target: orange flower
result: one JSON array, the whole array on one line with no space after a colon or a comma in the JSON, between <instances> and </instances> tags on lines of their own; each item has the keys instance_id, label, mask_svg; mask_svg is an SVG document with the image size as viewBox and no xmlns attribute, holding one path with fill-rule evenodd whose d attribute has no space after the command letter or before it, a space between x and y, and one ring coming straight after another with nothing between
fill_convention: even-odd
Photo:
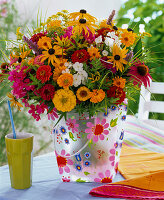
<instances>
[{"instance_id":1,"label":"orange flower","mask_svg":"<svg viewBox=\"0 0 164 200\"><path fill-rule=\"evenodd\" d=\"M41 37L37 43L38 47L41 48L45 48L46 47L47 48L48 47L48 43L51 43L51 39L49 37L45 36L43 37Z\"/></svg>"},{"instance_id":2,"label":"orange flower","mask_svg":"<svg viewBox=\"0 0 164 200\"><path fill-rule=\"evenodd\" d=\"M94 89L93 92L90 92L90 97L91 97L90 101L94 103L97 103L102 101L105 97L105 93L102 89L98 90L99 89Z\"/></svg>"},{"instance_id":3,"label":"orange flower","mask_svg":"<svg viewBox=\"0 0 164 200\"><path fill-rule=\"evenodd\" d=\"M78 89L76 94L78 99L81 101L85 101L89 99L90 97L89 93L90 95L90 91L87 87L83 86L84 87L81 87Z\"/></svg>"},{"instance_id":4,"label":"orange flower","mask_svg":"<svg viewBox=\"0 0 164 200\"><path fill-rule=\"evenodd\" d=\"M55 68L65 68L63 70L67 69L66 68L64 65L67 61L67 59L57 59L54 64Z\"/></svg>"},{"instance_id":5,"label":"orange flower","mask_svg":"<svg viewBox=\"0 0 164 200\"><path fill-rule=\"evenodd\" d=\"M131 44L132 46L135 41L136 37L136 33L134 33L131 31L129 31L125 30L121 35L121 42L127 47L131 46Z\"/></svg>"},{"instance_id":6,"label":"orange flower","mask_svg":"<svg viewBox=\"0 0 164 200\"><path fill-rule=\"evenodd\" d=\"M73 84L73 75L68 73L65 73L61 75L60 76L57 80L57 82L59 86L64 88L64 89L69 87L70 86L74 85Z\"/></svg>"},{"instance_id":7,"label":"orange flower","mask_svg":"<svg viewBox=\"0 0 164 200\"><path fill-rule=\"evenodd\" d=\"M59 75L62 75L62 71L66 69L66 68L64 65L63 67L59 67L61 68L57 67L55 68L53 72L53 79L56 83L57 79L61 76Z\"/></svg>"},{"instance_id":8,"label":"orange flower","mask_svg":"<svg viewBox=\"0 0 164 200\"><path fill-rule=\"evenodd\" d=\"M100 58L100 54L97 48L93 47L92 45L89 49L88 47L88 52L90 56L90 60L92 60L96 58Z\"/></svg>"},{"instance_id":9,"label":"orange flower","mask_svg":"<svg viewBox=\"0 0 164 200\"><path fill-rule=\"evenodd\" d=\"M113 85L118 86L116 87L124 88L125 86L126 79L121 78L123 77L118 78L120 77L115 77L113 80Z\"/></svg>"}]
</instances>

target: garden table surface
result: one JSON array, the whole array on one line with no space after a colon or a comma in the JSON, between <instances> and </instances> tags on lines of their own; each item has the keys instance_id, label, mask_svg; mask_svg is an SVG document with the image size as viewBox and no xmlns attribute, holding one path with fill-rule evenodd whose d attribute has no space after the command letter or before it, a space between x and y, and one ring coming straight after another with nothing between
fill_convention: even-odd
<instances>
[{"instance_id":1,"label":"garden table surface","mask_svg":"<svg viewBox=\"0 0 164 200\"><path fill-rule=\"evenodd\" d=\"M16 190L10 187L10 183L9 170L7 165L0 167L0 200L32 200L36 199L41 200L78 200L105 199L98 197L93 197L89 195L89 191L93 188L102 185L98 183L79 183L73 182L65 183L61 181L58 173L58 169L56 160L54 152L52 152L41 156L33 157L33 180L32 187L28 189L22 190ZM152 127L139 121L134 118L129 118L126 123L125 132L124 143L129 146L132 146L157 152L164 152L164 132L154 127ZM114 182L125 179L118 173L115 178ZM162 139L163 143L159 142L160 139ZM109 199L113 198L106 198Z\"/></svg>"}]
</instances>

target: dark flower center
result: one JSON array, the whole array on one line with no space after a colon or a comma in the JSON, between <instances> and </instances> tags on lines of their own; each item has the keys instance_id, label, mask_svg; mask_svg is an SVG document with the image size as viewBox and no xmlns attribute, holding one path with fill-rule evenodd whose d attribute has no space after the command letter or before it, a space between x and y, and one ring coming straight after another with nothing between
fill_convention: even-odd
<instances>
[{"instance_id":1,"label":"dark flower center","mask_svg":"<svg viewBox=\"0 0 164 200\"><path fill-rule=\"evenodd\" d=\"M82 97L86 97L87 96L87 92L83 90L83 91L80 92L80 96Z\"/></svg>"},{"instance_id":2,"label":"dark flower center","mask_svg":"<svg viewBox=\"0 0 164 200\"><path fill-rule=\"evenodd\" d=\"M113 180L109 177L106 177L102 179L101 182L104 183L111 183L112 181Z\"/></svg>"},{"instance_id":3,"label":"dark flower center","mask_svg":"<svg viewBox=\"0 0 164 200\"><path fill-rule=\"evenodd\" d=\"M101 135L103 133L104 129L102 125L101 124L97 124L95 128L94 134L97 135Z\"/></svg>"},{"instance_id":4,"label":"dark flower center","mask_svg":"<svg viewBox=\"0 0 164 200\"><path fill-rule=\"evenodd\" d=\"M57 156L57 162L59 167L65 167L67 165L67 161L66 158L59 156Z\"/></svg>"},{"instance_id":5,"label":"dark flower center","mask_svg":"<svg viewBox=\"0 0 164 200\"><path fill-rule=\"evenodd\" d=\"M131 32L129 31L134 32L133 29L129 28L127 28L127 31L129 32Z\"/></svg>"},{"instance_id":6,"label":"dark flower center","mask_svg":"<svg viewBox=\"0 0 164 200\"><path fill-rule=\"evenodd\" d=\"M81 19L80 18L79 23L84 24L86 23L86 19Z\"/></svg>"},{"instance_id":7,"label":"dark flower center","mask_svg":"<svg viewBox=\"0 0 164 200\"><path fill-rule=\"evenodd\" d=\"M127 41L128 41L128 37L125 37L124 40Z\"/></svg>"},{"instance_id":8,"label":"dark flower center","mask_svg":"<svg viewBox=\"0 0 164 200\"><path fill-rule=\"evenodd\" d=\"M114 58L116 60L120 60L120 56L119 55L115 55Z\"/></svg>"},{"instance_id":9,"label":"dark flower center","mask_svg":"<svg viewBox=\"0 0 164 200\"><path fill-rule=\"evenodd\" d=\"M20 62L21 64L22 59L20 56L18 59L19 64Z\"/></svg>"},{"instance_id":10,"label":"dark flower center","mask_svg":"<svg viewBox=\"0 0 164 200\"><path fill-rule=\"evenodd\" d=\"M49 54L51 55L55 53L55 50L52 48L51 47L48 51Z\"/></svg>"},{"instance_id":11,"label":"dark flower center","mask_svg":"<svg viewBox=\"0 0 164 200\"><path fill-rule=\"evenodd\" d=\"M141 66L137 66L137 70L140 75L142 76L146 76L148 72L148 69L146 65L139 65Z\"/></svg>"},{"instance_id":12,"label":"dark flower center","mask_svg":"<svg viewBox=\"0 0 164 200\"><path fill-rule=\"evenodd\" d=\"M113 26L114 31L115 30L118 30L117 26Z\"/></svg>"},{"instance_id":13,"label":"dark flower center","mask_svg":"<svg viewBox=\"0 0 164 200\"><path fill-rule=\"evenodd\" d=\"M80 13L85 14L88 12L84 9L82 9L81 8Z\"/></svg>"}]
</instances>

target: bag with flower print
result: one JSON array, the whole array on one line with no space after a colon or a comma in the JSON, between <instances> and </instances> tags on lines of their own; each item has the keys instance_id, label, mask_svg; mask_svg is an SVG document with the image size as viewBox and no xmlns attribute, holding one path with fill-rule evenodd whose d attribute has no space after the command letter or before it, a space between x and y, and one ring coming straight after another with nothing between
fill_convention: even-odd
<instances>
[{"instance_id":1,"label":"bag with flower print","mask_svg":"<svg viewBox=\"0 0 164 200\"><path fill-rule=\"evenodd\" d=\"M123 127L126 116L126 112L127 108L124 104L117 107L113 105L105 113L101 112L96 115L90 119L85 113L80 116L76 113L70 112L67 116L67 121L63 117L55 127L54 127L52 132L54 137L55 152L60 173L64 182L74 181L79 182L111 182L115 175L117 171L118 164L124 133Z\"/></svg>"}]
</instances>

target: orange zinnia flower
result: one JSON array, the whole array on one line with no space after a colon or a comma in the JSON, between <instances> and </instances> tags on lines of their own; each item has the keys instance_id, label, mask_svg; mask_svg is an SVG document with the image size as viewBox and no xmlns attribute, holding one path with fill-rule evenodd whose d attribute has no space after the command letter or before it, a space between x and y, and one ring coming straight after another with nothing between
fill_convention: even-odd
<instances>
[{"instance_id":1,"label":"orange zinnia flower","mask_svg":"<svg viewBox=\"0 0 164 200\"><path fill-rule=\"evenodd\" d=\"M124 88L125 86L126 79L121 78L123 77L118 78L120 77L115 77L113 80L113 85L118 86L116 87Z\"/></svg>"},{"instance_id":2,"label":"orange zinnia flower","mask_svg":"<svg viewBox=\"0 0 164 200\"><path fill-rule=\"evenodd\" d=\"M90 101L94 103L97 103L102 101L105 97L105 93L102 89L98 90L99 89L94 89L93 92L90 92L90 97L91 97Z\"/></svg>"},{"instance_id":3,"label":"orange zinnia flower","mask_svg":"<svg viewBox=\"0 0 164 200\"><path fill-rule=\"evenodd\" d=\"M136 33L131 32L133 31L126 31L128 30L124 31L121 35L121 42L127 47L131 46L131 44L132 46L135 41L136 37Z\"/></svg>"},{"instance_id":4,"label":"orange zinnia flower","mask_svg":"<svg viewBox=\"0 0 164 200\"><path fill-rule=\"evenodd\" d=\"M68 88L68 87L73 85L73 75L68 73L65 73L61 75L60 76L57 80L57 82L59 86L64 88Z\"/></svg>"},{"instance_id":5,"label":"orange zinnia flower","mask_svg":"<svg viewBox=\"0 0 164 200\"><path fill-rule=\"evenodd\" d=\"M90 60L92 60L96 58L100 58L100 54L97 48L93 47L92 45L89 49L88 47L88 52L90 56Z\"/></svg>"}]
</instances>

